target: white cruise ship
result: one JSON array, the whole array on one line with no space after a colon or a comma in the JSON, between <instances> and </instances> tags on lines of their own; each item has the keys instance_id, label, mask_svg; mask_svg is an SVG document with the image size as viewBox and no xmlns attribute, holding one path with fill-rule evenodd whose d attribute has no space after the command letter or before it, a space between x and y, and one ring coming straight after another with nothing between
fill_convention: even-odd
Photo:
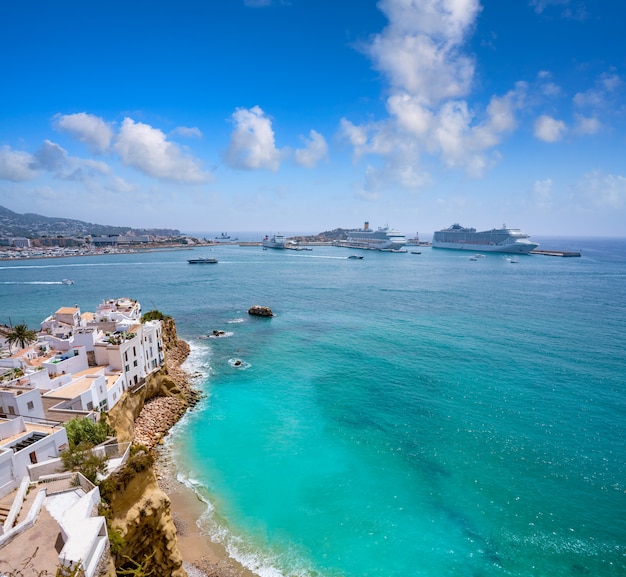
<instances>
[{"instance_id":1,"label":"white cruise ship","mask_svg":"<svg viewBox=\"0 0 626 577\"><path fill-rule=\"evenodd\" d=\"M365 222L363 228L358 230L350 231L344 245L354 248L358 248L376 250L401 250L403 246L408 242L404 234L387 226L379 228L375 230L369 228L369 222Z\"/></svg>"},{"instance_id":2,"label":"white cruise ship","mask_svg":"<svg viewBox=\"0 0 626 577\"><path fill-rule=\"evenodd\" d=\"M432 248L441 248L487 252L496 252L520 254L526 254L538 247L537 243L532 242L527 234L522 233L519 229L512 229L505 226L499 229L477 232L475 228L466 228L456 223L450 227L435 232L433 236Z\"/></svg>"}]
</instances>

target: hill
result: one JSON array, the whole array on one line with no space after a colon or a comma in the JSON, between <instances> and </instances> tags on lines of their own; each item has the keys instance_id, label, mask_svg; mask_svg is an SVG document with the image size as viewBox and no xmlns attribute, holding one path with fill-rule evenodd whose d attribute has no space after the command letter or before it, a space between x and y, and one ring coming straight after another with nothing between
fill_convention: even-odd
<instances>
[{"instance_id":1,"label":"hill","mask_svg":"<svg viewBox=\"0 0 626 577\"><path fill-rule=\"evenodd\" d=\"M96 224L73 219L52 217L48 217L32 213L19 214L4 207L0 206L0 237L21 237L34 238L62 236L67 237L77 237L124 234L130 233L135 234L149 234L157 236L180 236L180 231L173 229L138 229L130 227L124 227Z\"/></svg>"}]
</instances>

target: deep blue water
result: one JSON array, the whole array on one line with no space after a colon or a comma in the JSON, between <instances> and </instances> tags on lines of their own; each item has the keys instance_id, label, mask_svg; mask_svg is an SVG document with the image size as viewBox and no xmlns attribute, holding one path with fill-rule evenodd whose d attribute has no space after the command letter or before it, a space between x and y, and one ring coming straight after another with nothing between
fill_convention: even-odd
<instances>
[{"instance_id":1,"label":"deep blue water","mask_svg":"<svg viewBox=\"0 0 626 577\"><path fill-rule=\"evenodd\" d=\"M61 306L76 304L91 311L101 299L123 296L139 299L145 311L156 308L175 317L180 336L192 343L191 370L198 371L205 398L177 427L168 440L184 478L211 504L204 520L207 533L224 541L233 554L266 575L369 576L613 576L626 575L626 408L623 400L626 363L623 340L626 329L626 239L539 239L543 247L582 250L582 258L522 256L516 264L495 253L471 262L470 253L422 248L420 255L360 252L364 260L347 260L348 249L315 247L311 253L225 246L186 251L0 263L0 321L34 325ZM253 304L269 305L276 314L270 319L249 317L246 310ZM187 265L190 255L217 257L218 265ZM233 334L221 339L202 339L216 328ZM75 285L45 284L65 278L74 279ZM243 368L231 366L239 358Z\"/></svg>"}]
</instances>

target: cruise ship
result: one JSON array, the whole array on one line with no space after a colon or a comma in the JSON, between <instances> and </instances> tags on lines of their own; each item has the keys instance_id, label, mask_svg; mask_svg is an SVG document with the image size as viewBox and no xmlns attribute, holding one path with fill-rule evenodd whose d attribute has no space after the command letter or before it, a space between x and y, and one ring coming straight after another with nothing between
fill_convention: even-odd
<instances>
[{"instance_id":1,"label":"cruise ship","mask_svg":"<svg viewBox=\"0 0 626 577\"><path fill-rule=\"evenodd\" d=\"M270 238L267 234L264 238L261 245L265 248L269 248L284 249L285 247L285 237L279 234L275 234Z\"/></svg>"},{"instance_id":2,"label":"cruise ship","mask_svg":"<svg viewBox=\"0 0 626 577\"><path fill-rule=\"evenodd\" d=\"M408 242L404 234L387 226L378 228L377 230L370 229L369 222L365 222L362 229L351 231L348 234L348 239L342 244L351 248L357 248L375 250L385 250L390 251L401 250L403 246Z\"/></svg>"},{"instance_id":3,"label":"cruise ship","mask_svg":"<svg viewBox=\"0 0 626 577\"><path fill-rule=\"evenodd\" d=\"M518 229L513 229L505 227L478 232L473 228L466 228L455 222L451 227L435 232L433 236L432 248L441 248L487 252L496 252L520 254L526 254L537 248L538 244L531 241L528 235L523 233Z\"/></svg>"}]
</instances>

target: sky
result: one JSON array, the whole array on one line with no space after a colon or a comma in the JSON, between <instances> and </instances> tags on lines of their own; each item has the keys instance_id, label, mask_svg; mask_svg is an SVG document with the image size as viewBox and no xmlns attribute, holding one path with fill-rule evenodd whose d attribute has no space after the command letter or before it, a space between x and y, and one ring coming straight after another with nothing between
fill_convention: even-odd
<instances>
[{"instance_id":1,"label":"sky","mask_svg":"<svg viewBox=\"0 0 626 577\"><path fill-rule=\"evenodd\" d=\"M507 225L534 236L626 236L626 4L621 0L129 0L5 0L0 2L0 204L10 210L119 226L205 231L318 232L339 228L390 226L421 239L456 222L482 230Z\"/></svg>"}]
</instances>

